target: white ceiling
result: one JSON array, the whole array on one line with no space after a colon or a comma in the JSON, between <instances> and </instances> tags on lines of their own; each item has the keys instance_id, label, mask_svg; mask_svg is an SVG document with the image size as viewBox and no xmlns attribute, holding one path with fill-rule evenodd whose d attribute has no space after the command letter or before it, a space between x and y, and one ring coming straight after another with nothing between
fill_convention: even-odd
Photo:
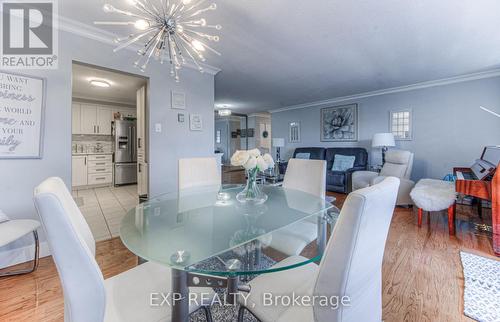
<instances>
[{"instance_id":1,"label":"white ceiling","mask_svg":"<svg viewBox=\"0 0 500 322\"><path fill-rule=\"evenodd\" d=\"M129 104L135 105L136 101L136 90L146 84L146 79L112 71L100 69L84 65L77 64L73 64L72 73L72 91L73 97L87 99ZM90 85L90 80L103 80L109 83L111 86L107 88L97 87Z\"/></svg>"},{"instance_id":2,"label":"white ceiling","mask_svg":"<svg viewBox=\"0 0 500 322\"><path fill-rule=\"evenodd\" d=\"M287 106L428 81L500 67L500 0L378 0L316 0L312 1L296 0L217 0L218 9L208 17L209 23L222 23L221 40L215 47L222 53L222 57L210 56L206 62L223 70L216 76L216 102L229 105L237 112L261 111ZM103 0L61 0L61 15L88 24L96 20L114 20L115 15L102 13ZM126 0L108 0L115 6L126 6ZM105 30L124 34L119 27L109 28Z\"/></svg>"}]
</instances>

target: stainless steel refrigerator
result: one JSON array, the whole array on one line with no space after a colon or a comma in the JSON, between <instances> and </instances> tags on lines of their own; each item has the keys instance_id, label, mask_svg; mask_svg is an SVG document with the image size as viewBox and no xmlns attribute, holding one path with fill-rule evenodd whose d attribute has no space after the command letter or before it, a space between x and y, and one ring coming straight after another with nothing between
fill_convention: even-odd
<instances>
[{"instance_id":1,"label":"stainless steel refrigerator","mask_svg":"<svg viewBox=\"0 0 500 322\"><path fill-rule=\"evenodd\" d=\"M137 135L136 126L136 121L126 121L116 120L113 125L114 145L114 161L115 159L114 168L115 176L114 185L120 185L137 183L137 148L135 143Z\"/></svg>"}]
</instances>

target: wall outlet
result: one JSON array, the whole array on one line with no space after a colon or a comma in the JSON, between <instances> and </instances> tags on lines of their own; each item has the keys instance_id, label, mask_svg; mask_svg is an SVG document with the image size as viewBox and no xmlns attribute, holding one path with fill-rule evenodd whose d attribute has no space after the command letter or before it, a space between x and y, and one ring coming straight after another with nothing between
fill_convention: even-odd
<instances>
[{"instance_id":1,"label":"wall outlet","mask_svg":"<svg viewBox=\"0 0 500 322\"><path fill-rule=\"evenodd\" d=\"M155 132L160 133L162 132L162 124L160 123L155 123Z\"/></svg>"}]
</instances>

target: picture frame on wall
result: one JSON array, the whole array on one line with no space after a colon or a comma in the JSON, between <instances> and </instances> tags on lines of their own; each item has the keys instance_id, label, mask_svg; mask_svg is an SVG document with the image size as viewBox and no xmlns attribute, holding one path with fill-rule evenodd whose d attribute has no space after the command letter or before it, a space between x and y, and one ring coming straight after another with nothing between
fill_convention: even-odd
<instances>
[{"instance_id":1,"label":"picture frame on wall","mask_svg":"<svg viewBox=\"0 0 500 322\"><path fill-rule=\"evenodd\" d=\"M339 106L329 107L321 109L320 127L321 135L320 140L326 142L353 142L358 141L358 104L351 104Z\"/></svg>"},{"instance_id":2,"label":"picture frame on wall","mask_svg":"<svg viewBox=\"0 0 500 322\"><path fill-rule=\"evenodd\" d=\"M289 122L289 142L292 143L296 143L300 142L300 135L301 137L300 128L300 122L293 121L295 122Z\"/></svg>"},{"instance_id":3,"label":"picture frame on wall","mask_svg":"<svg viewBox=\"0 0 500 322\"><path fill-rule=\"evenodd\" d=\"M46 95L46 79L17 73L4 72L0 72L0 85L4 89L4 93L0 97L0 159L42 159L45 103Z\"/></svg>"},{"instance_id":4,"label":"picture frame on wall","mask_svg":"<svg viewBox=\"0 0 500 322\"><path fill-rule=\"evenodd\" d=\"M172 91L171 92L171 108L174 109L186 109L186 96L184 92Z\"/></svg>"},{"instance_id":5,"label":"picture frame on wall","mask_svg":"<svg viewBox=\"0 0 500 322\"><path fill-rule=\"evenodd\" d=\"M190 130L193 131L202 131L203 129L202 115L200 114L190 114L189 118L190 122Z\"/></svg>"},{"instance_id":6,"label":"picture frame on wall","mask_svg":"<svg viewBox=\"0 0 500 322\"><path fill-rule=\"evenodd\" d=\"M178 118L178 122L180 123L184 123L185 119L185 115L181 113L178 113L177 118Z\"/></svg>"}]
</instances>

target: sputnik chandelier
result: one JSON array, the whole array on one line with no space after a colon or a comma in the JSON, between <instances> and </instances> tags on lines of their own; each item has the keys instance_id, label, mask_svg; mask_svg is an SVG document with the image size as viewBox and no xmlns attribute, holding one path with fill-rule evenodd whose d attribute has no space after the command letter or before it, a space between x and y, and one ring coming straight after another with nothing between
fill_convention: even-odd
<instances>
[{"instance_id":1,"label":"sputnik chandelier","mask_svg":"<svg viewBox=\"0 0 500 322\"><path fill-rule=\"evenodd\" d=\"M113 50L115 52L137 43L143 45L137 52L139 56L134 65L144 72L152 58L162 64L166 61L170 63L170 75L175 78L176 82L180 82L178 72L186 62L186 58L191 60L195 64L199 71L204 72L200 62L205 62L204 52L208 50L220 56L219 52L207 45L207 41L219 42L219 36L204 33L205 29L221 30L221 25L209 25L205 19L199 16L206 12L217 8L215 3L203 6L206 0L157 0L155 5L152 0L126 0L135 12L119 9L109 4L104 5L103 10L107 13L117 13L135 19L127 22L117 21L94 22L98 25L132 25L139 31L128 36L114 39L118 46Z\"/></svg>"}]
</instances>

